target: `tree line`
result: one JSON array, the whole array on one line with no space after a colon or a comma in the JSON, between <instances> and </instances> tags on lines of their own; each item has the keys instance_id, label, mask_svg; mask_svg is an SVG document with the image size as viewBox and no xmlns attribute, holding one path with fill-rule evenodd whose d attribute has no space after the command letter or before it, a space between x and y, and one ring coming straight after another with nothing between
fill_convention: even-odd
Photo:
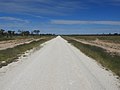
<instances>
[{"instance_id":1,"label":"tree line","mask_svg":"<svg viewBox=\"0 0 120 90\"><path fill-rule=\"evenodd\" d=\"M19 35L23 36L36 35L40 35L40 30L34 30L30 32L31 31L18 30L18 32L17 32L13 30L7 30L9 31L2 29L0 29L0 37L4 37L4 36L8 37L8 38L16 35L17 37L17 35L21 36Z\"/></svg>"}]
</instances>

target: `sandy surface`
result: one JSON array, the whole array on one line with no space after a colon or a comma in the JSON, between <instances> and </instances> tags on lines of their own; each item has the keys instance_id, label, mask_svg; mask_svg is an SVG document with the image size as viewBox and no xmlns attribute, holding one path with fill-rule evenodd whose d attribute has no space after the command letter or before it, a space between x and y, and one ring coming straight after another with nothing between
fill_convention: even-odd
<instances>
[{"instance_id":1,"label":"sandy surface","mask_svg":"<svg viewBox=\"0 0 120 90\"><path fill-rule=\"evenodd\" d=\"M58 37L49 41L44 44L44 47L37 51L31 54L30 54L26 57L21 58L18 62L16 62L12 63L7 66L0 69L0 90L120 90L120 88L118 87L120 84L119 82L112 73L107 71L102 68L102 66L98 65L96 61L86 56L76 48L69 44L65 40L58 36Z\"/></svg>"},{"instance_id":2,"label":"sandy surface","mask_svg":"<svg viewBox=\"0 0 120 90\"><path fill-rule=\"evenodd\" d=\"M26 38L28 39L22 39L10 40L4 41L0 41L0 50L3 50L8 48L12 48L18 45L19 45L32 42L33 41L38 40L40 39L29 38L31 39Z\"/></svg>"},{"instance_id":3,"label":"sandy surface","mask_svg":"<svg viewBox=\"0 0 120 90\"><path fill-rule=\"evenodd\" d=\"M103 48L104 49L109 53L112 55L116 54L120 56L120 44L112 43L105 41L107 42L105 42L101 40L97 40L93 41L91 39L91 41L80 39L70 38L82 43L91 45Z\"/></svg>"}]
</instances>

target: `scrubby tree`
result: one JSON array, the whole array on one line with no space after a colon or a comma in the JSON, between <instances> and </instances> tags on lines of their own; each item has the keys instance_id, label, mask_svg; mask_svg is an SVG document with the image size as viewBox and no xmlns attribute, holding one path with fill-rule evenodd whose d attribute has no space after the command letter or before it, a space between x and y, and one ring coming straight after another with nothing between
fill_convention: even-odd
<instances>
[{"instance_id":1,"label":"scrubby tree","mask_svg":"<svg viewBox=\"0 0 120 90\"><path fill-rule=\"evenodd\" d=\"M118 33L114 33L114 35L120 35Z\"/></svg>"},{"instance_id":2,"label":"scrubby tree","mask_svg":"<svg viewBox=\"0 0 120 90\"><path fill-rule=\"evenodd\" d=\"M30 32L29 31L23 31L20 33L24 36L26 36L30 35Z\"/></svg>"},{"instance_id":3,"label":"scrubby tree","mask_svg":"<svg viewBox=\"0 0 120 90\"><path fill-rule=\"evenodd\" d=\"M0 36L4 36L4 34L5 30L1 29L0 30Z\"/></svg>"},{"instance_id":4,"label":"scrubby tree","mask_svg":"<svg viewBox=\"0 0 120 90\"><path fill-rule=\"evenodd\" d=\"M40 31L41 30L34 30L33 32L38 35L39 35Z\"/></svg>"},{"instance_id":5,"label":"scrubby tree","mask_svg":"<svg viewBox=\"0 0 120 90\"><path fill-rule=\"evenodd\" d=\"M10 37L14 36L15 32L16 31L12 31L10 30L9 29L8 34Z\"/></svg>"}]
</instances>

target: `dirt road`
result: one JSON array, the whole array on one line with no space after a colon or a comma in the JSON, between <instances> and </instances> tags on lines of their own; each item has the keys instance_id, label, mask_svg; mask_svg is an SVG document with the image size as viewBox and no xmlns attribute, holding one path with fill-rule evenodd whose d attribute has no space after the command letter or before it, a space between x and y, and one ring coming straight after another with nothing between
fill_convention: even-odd
<instances>
[{"instance_id":1,"label":"dirt road","mask_svg":"<svg viewBox=\"0 0 120 90\"><path fill-rule=\"evenodd\" d=\"M96 63L96 61L86 56L77 49L71 45L67 43L64 39L59 36L45 43L44 47L25 58L26 57L23 58L19 61L11 64L6 67L4 67L1 69L0 70L0 90L120 90L118 81L112 74L112 73L105 70L101 66Z\"/></svg>"}]
</instances>

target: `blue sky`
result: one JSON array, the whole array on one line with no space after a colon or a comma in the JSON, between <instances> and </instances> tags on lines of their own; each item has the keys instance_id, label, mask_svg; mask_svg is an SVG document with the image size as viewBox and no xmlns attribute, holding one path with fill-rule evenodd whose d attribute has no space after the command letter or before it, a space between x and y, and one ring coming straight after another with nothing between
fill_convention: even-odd
<instances>
[{"instance_id":1,"label":"blue sky","mask_svg":"<svg viewBox=\"0 0 120 90\"><path fill-rule=\"evenodd\" d=\"M0 28L2 28L8 30L14 30L18 31L19 29L24 30L29 30L31 31L35 29L39 29L41 32L42 33L46 33L65 34L75 34L102 33L116 33L114 32L120 33L120 0L0 0Z\"/></svg>"}]
</instances>

